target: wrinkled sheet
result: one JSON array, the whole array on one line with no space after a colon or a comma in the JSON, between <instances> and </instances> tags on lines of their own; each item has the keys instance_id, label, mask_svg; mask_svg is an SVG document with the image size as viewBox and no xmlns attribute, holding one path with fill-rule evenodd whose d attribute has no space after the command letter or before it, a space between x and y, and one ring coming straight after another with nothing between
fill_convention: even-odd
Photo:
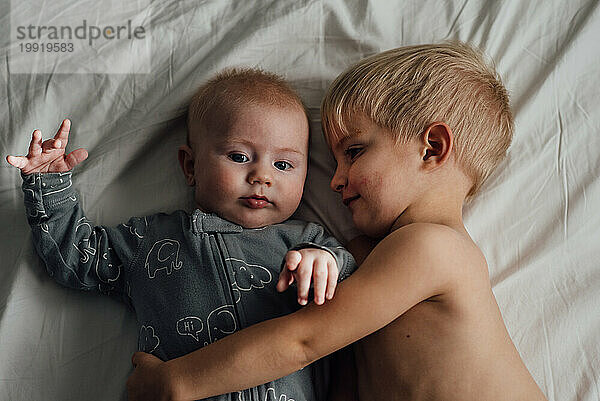
<instances>
[{"instance_id":1,"label":"wrinkled sheet","mask_svg":"<svg viewBox=\"0 0 600 401\"><path fill-rule=\"evenodd\" d=\"M516 121L515 137L507 158L486 183L480 196L465 208L465 225L487 257L493 288L508 330L524 361L550 401L596 401L600 399L600 213L596 210L600 204L600 85L600 14L597 1L355 1L157 2L141 9L151 40L151 61L149 74L60 73L22 74L9 68L9 21L39 11L3 1L0 7L3 62L0 67L2 105L0 147L2 154L25 154L33 128L40 128L45 138L54 134L62 118L69 117L74 122L69 148L86 147L91 156L75 170L74 179L89 217L99 224L115 225L131 216L192 207L192 194L177 163L177 147L185 141L185 108L195 88L221 68L234 65L258 66L281 74L291 81L309 106L313 129L311 165L304 202L298 216L319 220L343 241L356 235L348 214L328 185L334 166L320 133L319 108L321 98L333 78L352 63L368 55L394 47L456 38L480 46L494 59L511 95ZM34 250L24 212L19 172L3 162L0 169L0 264L0 400L125 400L125 382L131 370L130 357L137 347L135 317L120 304L107 297L65 289L48 277ZM71 1L44 2L44 12L68 13ZM117 3L101 0L93 7L117 10ZM135 62L127 57L119 57L122 63Z\"/></svg>"}]
</instances>

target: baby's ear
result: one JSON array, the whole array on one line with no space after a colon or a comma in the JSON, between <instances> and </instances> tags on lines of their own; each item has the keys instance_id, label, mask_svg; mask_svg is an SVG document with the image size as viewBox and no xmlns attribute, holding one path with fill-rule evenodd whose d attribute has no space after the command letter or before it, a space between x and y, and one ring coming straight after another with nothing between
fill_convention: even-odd
<instances>
[{"instance_id":1,"label":"baby's ear","mask_svg":"<svg viewBox=\"0 0 600 401\"><path fill-rule=\"evenodd\" d=\"M194 171L194 153L192 149L187 145L181 145L178 150L178 159L188 185L191 186L195 186Z\"/></svg>"},{"instance_id":2,"label":"baby's ear","mask_svg":"<svg viewBox=\"0 0 600 401\"><path fill-rule=\"evenodd\" d=\"M453 134L448 125L442 122L435 122L428 126L422 135L421 150L422 160L431 168L436 168L444 164L451 154L453 147Z\"/></svg>"}]
</instances>

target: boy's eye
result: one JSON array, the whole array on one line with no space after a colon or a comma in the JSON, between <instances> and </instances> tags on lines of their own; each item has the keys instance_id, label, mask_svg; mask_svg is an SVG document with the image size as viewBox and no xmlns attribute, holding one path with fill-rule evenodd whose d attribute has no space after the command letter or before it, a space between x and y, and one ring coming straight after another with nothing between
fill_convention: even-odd
<instances>
[{"instance_id":1,"label":"boy's eye","mask_svg":"<svg viewBox=\"0 0 600 401\"><path fill-rule=\"evenodd\" d=\"M234 153L227 156L233 161L237 163L244 163L250 160L248 158L246 155L239 153Z\"/></svg>"},{"instance_id":2,"label":"boy's eye","mask_svg":"<svg viewBox=\"0 0 600 401\"><path fill-rule=\"evenodd\" d=\"M344 152L351 160L355 158L362 150L362 148L360 147L353 147L346 149Z\"/></svg>"},{"instance_id":3,"label":"boy's eye","mask_svg":"<svg viewBox=\"0 0 600 401\"><path fill-rule=\"evenodd\" d=\"M289 169L293 167L289 162L283 161L278 161L274 163L274 166L278 169L284 171Z\"/></svg>"}]
</instances>

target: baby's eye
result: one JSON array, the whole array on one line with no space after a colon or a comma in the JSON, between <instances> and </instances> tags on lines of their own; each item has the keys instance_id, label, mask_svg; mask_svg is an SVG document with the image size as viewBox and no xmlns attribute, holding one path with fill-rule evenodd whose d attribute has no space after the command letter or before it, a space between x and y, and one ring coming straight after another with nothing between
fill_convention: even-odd
<instances>
[{"instance_id":1,"label":"baby's eye","mask_svg":"<svg viewBox=\"0 0 600 401\"><path fill-rule=\"evenodd\" d=\"M227 156L233 161L237 163L244 163L250 160L248 158L246 155L239 153L234 153Z\"/></svg>"},{"instance_id":2,"label":"baby's eye","mask_svg":"<svg viewBox=\"0 0 600 401\"><path fill-rule=\"evenodd\" d=\"M364 148L360 147L350 147L344 151L345 155L349 156L349 157L351 160L355 158L362 150Z\"/></svg>"},{"instance_id":3,"label":"baby's eye","mask_svg":"<svg viewBox=\"0 0 600 401\"><path fill-rule=\"evenodd\" d=\"M276 161L274 164L275 167L280 170L284 171L294 167L288 162L284 161Z\"/></svg>"}]
</instances>

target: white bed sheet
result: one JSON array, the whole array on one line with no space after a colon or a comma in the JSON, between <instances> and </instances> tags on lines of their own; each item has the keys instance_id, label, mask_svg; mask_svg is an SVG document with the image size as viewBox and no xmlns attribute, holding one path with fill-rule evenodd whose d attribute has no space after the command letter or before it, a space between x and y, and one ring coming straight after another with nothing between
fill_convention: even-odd
<instances>
[{"instance_id":1,"label":"white bed sheet","mask_svg":"<svg viewBox=\"0 0 600 401\"><path fill-rule=\"evenodd\" d=\"M25 74L10 68L9 21L37 13L39 9L4 0L0 5L3 62L0 67L2 106L0 148L3 154L25 154L32 129L39 128L46 137L54 133L61 119L68 116L73 122L70 148L86 147L90 158L75 170L74 179L89 216L101 224L117 224L131 216L191 207L192 197L176 162L177 147L185 138L184 110L194 89L215 72L230 65L258 66L282 74L294 84L310 109L314 131L311 166L304 204L298 215L320 221L343 240L355 235L348 214L327 185L334 165L320 135L319 104L328 84L348 65L368 55L394 47L456 38L478 45L494 58L511 96L516 119L516 133L507 158L484 186L481 195L465 208L465 224L487 257L494 291L511 336L530 371L550 401L600 401L600 215L596 209L600 204L600 85L600 14L597 1L305 1L216 1L156 2L138 10L151 38L150 74L65 74L61 73ZM130 357L136 348L136 325L132 314L110 298L61 288L48 277L33 248L23 209L19 172L4 163L0 169L1 268L0 293L0 400L125 400L124 384L131 370ZM110 0L90 3L91 20L103 12L119 18L119 10ZM45 13L68 14L71 4L67 0L44 2ZM120 63L135 63L134 58L120 57ZM124 49L106 47L103 51L119 53Z\"/></svg>"}]
</instances>

